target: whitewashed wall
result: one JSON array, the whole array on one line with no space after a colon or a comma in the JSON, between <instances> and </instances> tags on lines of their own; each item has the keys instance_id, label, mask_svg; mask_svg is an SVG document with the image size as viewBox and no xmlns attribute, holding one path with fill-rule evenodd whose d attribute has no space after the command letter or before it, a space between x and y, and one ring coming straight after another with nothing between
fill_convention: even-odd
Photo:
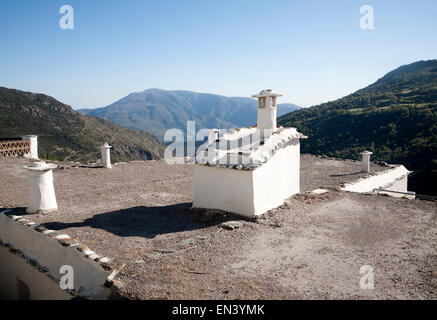
<instances>
[{"instance_id":1,"label":"whitewashed wall","mask_svg":"<svg viewBox=\"0 0 437 320\"><path fill-rule=\"evenodd\" d=\"M223 168L219 168L214 166L194 165L194 194L193 207L197 208L218 209L239 214L244 216L251 217L262 214L269 210L279 206L289 197L300 192L299 182L300 162L300 145L297 139L295 143L277 151L271 159L255 170L249 171Z\"/></svg>"},{"instance_id":2,"label":"whitewashed wall","mask_svg":"<svg viewBox=\"0 0 437 320\"><path fill-rule=\"evenodd\" d=\"M57 284L28 263L19 256L10 253L7 249L0 247L0 259L1 263L0 270L0 300L69 300L72 298L70 294L60 288L58 284Z\"/></svg>"},{"instance_id":3,"label":"whitewashed wall","mask_svg":"<svg viewBox=\"0 0 437 320\"><path fill-rule=\"evenodd\" d=\"M198 208L219 209L225 211L237 213L246 216L252 216L254 211L253 173L253 171L247 171L223 168L211 167L195 164L194 167L194 194L193 207Z\"/></svg>"},{"instance_id":4,"label":"whitewashed wall","mask_svg":"<svg viewBox=\"0 0 437 320\"><path fill-rule=\"evenodd\" d=\"M407 192L407 184L409 172L404 166L400 165L398 166L394 166L390 169L381 172L369 177L361 179L357 181L348 184L343 187L342 190L346 191L362 193L368 193L372 192L376 189L386 189L393 190L390 188L396 188L392 191L396 191Z\"/></svg>"},{"instance_id":5,"label":"whitewashed wall","mask_svg":"<svg viewBox=\"0 0 437 320\"><path fill-rule=\"evenodd\" d=\"M58 240L35 230L33 226L18 222L0 211L0 299L30 299L34 300L47 299L71 299L79 294L92 299L106 299L113 296L113 287L109 288L105 286L113 270L103 268L99 262L93 261L83 253L78 251L76 246L62 246ZM74 294L67 293L56 283L61 279L60 266L69 265L74 269ZM45 272L41 272L36 265L46 268ZM32 260L34 265L29 263Z\"/></svg>"},{"instance_id":6,"label":"whitewashed wall","mask_svg":"<svg viewBox=\"0 0 437 320\"><path fill-rule=\"evenodd\" d=\"M381 194L386 194L393 197L404 197L410 199L415 199L415 192L411 192L407 191L408 189L408 176L404 176L387 185L382 188L385 190L404 192L402 193L391 192L385 191L379 191L376 193ZM408 194L404 193L408 192Z\"/></svg>"},{"instance_id":7,"label":"whitewashed wall","mask_svg":"<svg viewBox=\"0 0 437 320\"><path fill-rule=\"evenodd\" d=\"M300 145L296 139L296 144L289 145L282 149L278 150L272 158L262 166L253 172L254 190L254 215L260 215L271 209L275 208L283 204L284 201L292 195L300 192Z\"/></svg>"}]
</instances>

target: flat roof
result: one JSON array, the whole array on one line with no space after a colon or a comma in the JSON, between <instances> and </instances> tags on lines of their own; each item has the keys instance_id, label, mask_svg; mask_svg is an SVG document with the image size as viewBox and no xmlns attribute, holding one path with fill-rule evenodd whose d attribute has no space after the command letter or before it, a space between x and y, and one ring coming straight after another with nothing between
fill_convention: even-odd
<instances>
[{"instance_id":1,"label":"flat roof","mask_svg":"<svg viewBox=\"0 0 437 320\"><path fill-rule=\"evenodd\" d=\"M193 165L168 165L163 161L142 161L116 164L112 170L60 162L54 172L55 189L60 211L44 214L30 214L26 218L55 230L61 230L89 247L98 254L121 260L127 265L116 277L124 283L122 293L126 298L143 299L358 299L436 299L435 257L435 239L437 203L433 202L336 191L334 187L327 193L318 195L306 192L320 187L335 186L362 177L359 161L345 161L301 155L301 194L291 197L280 207L269 212L256 221L247 221L235 216L212 211L206 212L189 210L193 199ZM24 167L31 162L23 157L0 158L0 208L25 208L27 201L27 173ZM359 287L360 269L364 265L373 266L376 281L374 290L363 290ZM238 219L243 225L238 229L226 230L220 227L221 222ZM371 163L371 172L377 172L388 168Z\"/></svg>"}]
</instances>

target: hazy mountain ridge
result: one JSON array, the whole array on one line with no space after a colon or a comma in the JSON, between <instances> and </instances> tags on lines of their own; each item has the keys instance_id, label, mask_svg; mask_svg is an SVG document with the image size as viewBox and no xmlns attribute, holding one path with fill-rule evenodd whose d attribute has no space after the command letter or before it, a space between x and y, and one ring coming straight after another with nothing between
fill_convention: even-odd
<instances>
[{"instance_id":1,"label":"hazy mountain ridge","mask_svg":"<svg viewBox=\"0 0 437 320\"><path fill-rule=\"evenodd\" d=\"M187 121L195 121L197 130L204 128L229 128L256 125L257 103L255 99L240 97L227 97L219 95L180 90L170 91L158 89L149 89L141 92L132 93L108 106L102 108L77 110L83 113L105 119L132 129L147 131L162 139L165 131L171 128L182 129L185 133ZM278 104L278 116L282 115L300 108L292 104Z\"/></svg>"},{"instance_id":2,"label":"hazy mountain ridge","mask_svg":"<svg viewBox=\"0 0 437 320\"><path fill-rule=\"evenodd\" d=\"M415 171L410 177L410 187L417 192L432 194L437 194L435 183L437 179L437 59L427 61L420 61L400 67L388 73L373 84L341 99L304 109L282 116L278 121L281 125L296 127L310 138L302 142L302 152L332 156L358 159L360 151L367 149L375 153L371 159L403 164L409 169Z\"/></svg>"},{"instance_id":3,"label":"hazy mountain ridge","mask_svg":"<svg viewBox=\"0 0 437 320\"><path fill-rule=\"evenodd\" d=\"M162 157L164 146L153 136L147 133L134 131L120 126L103 119L98 119L88 115L83 115L53 98L43 94L38 94L0 87L0 137L10 137L31 134L39 135L39 151L40 157L50 159L83 161L100 159L100 153L99 146L108 141L114 148L112 153L114 161L141 159L156 159Z\"/></svg>"}]
</instances>

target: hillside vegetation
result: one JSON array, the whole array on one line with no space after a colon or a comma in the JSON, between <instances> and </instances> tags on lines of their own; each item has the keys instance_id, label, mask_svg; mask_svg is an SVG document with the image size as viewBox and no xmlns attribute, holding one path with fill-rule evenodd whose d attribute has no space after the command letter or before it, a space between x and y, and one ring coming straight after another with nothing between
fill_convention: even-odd
<instances>
[{"instance_id":1,"label":"hillside vegetation","mask_svg":"<svg viewBox=\"0 0 437 320\"><path fill-rule=\"evenodd\" d=\"M410 170L414 171L409 180L409 189L420 193L437 195L436 183L437 179L437 60L430 60L417 62L397 68L373 84L341 99L297 111L280 117L278 121L282 126L293 126L310 138L302 142L302 152L337 157L359 159L359 152L365 149L373 152L372 160L377 160L403 164Z\"/></svg>"},{"instance_id":2,"label":"hillside vegetation","mask_svg":"<svg viewBox=\"0 0 437 320\"><path fill-rule=\"evenodd\" d=\"M163 156L164 146L153 136L145 132L139 132L119 126L108 121L90 116L85 116L75 111L69 106L65 105L51 97L45 95L4 88L0 86L0 138L19 137L23 135L35 134L39 136L39 156L46 159L84 161L100 159L100 153L99 147L105 142L110 143L114 148L111 153L114 161L141 159L157 159Z\"/></svg>"}]
</instances>

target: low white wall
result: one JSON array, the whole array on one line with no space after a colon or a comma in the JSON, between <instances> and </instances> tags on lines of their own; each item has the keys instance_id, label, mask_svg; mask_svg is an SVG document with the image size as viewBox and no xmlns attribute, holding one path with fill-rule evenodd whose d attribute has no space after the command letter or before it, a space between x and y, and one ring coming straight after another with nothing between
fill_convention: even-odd
<instances>
[{"instance_id":1,"label":"low white wall","mask_svg":"<svg viewBox=\"0 0 437 320\"><path fill-rule=\"evenodd\" d=\"M49 278L50 277L45 276L38 270L25 261L22 257L10 253L8 249L0 246L0 259L1 263L0 268L0 282L1 286L0 291L0 300L68 300L73 297L65 291L60 289L59 285Z\"/></svg>"},{"instance_id":2,"label":"low white wall","mask_svg":"<svg viewBox=\"0 0 437 320\"><path fill-rule=\"evenodd\" d=\"M408 176L404 176L389 184L383 187L384 190L397 191L397 192L381 191L377 191L378 194L386 194L393 197L404 197L410 199L415 199L415 194L414 192L410 192L406 195L405 192L408 192ZM398 192L402 192L403 193L396 193Z\"/></svg>"},{"instance_id":3,"label":"low white wall","mask_svg":"<svg viewBox=\"0 0 437 320\"><path fill-rule=\"evenodd\" d=\"M395 191L407 192L407 181L409 172L404 166L400 165L376 174L345 185L342 190L346 191L362 193L367 193L372 192L376 189L388 189L391 185L398 190L392 190Z\"/></svg>"},{"instance_id":4,"label":"low white wall","mask_svg":"<svg viewBox=\"0 0 437 320\"><path fill-rule=\"evenodd\" d=\"M277 151L271 159L259 168L255 169L253 178L254 182L254 192L255 206L254 215L260 215L271 209L275 208L283 204L284 201L291 196L300 192L300 143L288 145L284 148Z\"/></svg>"},{"instance_id":5,"label":"low white wall","mask_svg":"<svg viewBox=\"0 0 437 320\"><path fill-rule=\"evenodd\" d=\"M85 297L91 299L106 299L113 296L113 288L108 288L108 282L114 273L114 269L103 264L103 260L109 263L109 259L97 260L104 257L96 256L96 261L82 251L78 249L80 244L71 239L71 244L60 244L61 239L57 239L52 235L60 235L56 232L50 233L52 236L37 231L34 223L14 218L0 211L0 249L1 253L0 274L0 296L6 299L19 299L23 297L22 287L30 299L71 299L77 296ZM74 287L70 292L62 290L58 283L64 274L60 274L60 268L65 265L73 267ZM17 290L7 289L16 286Z\"/></svg>"},{"instance_id":6,"label":"low white wall","mask_svg":"<svg viewBox=\"0 0 437 320\"><path fill-rule=\"evenodd\" d=\"M212 166L207 166L194 164L194 192L193 207L198 208L219 209L225 211L237 213L246 216L253 216L254 210L253 171L248 171L224 168L220 168Z\"/></svg>"}]
</instances>

